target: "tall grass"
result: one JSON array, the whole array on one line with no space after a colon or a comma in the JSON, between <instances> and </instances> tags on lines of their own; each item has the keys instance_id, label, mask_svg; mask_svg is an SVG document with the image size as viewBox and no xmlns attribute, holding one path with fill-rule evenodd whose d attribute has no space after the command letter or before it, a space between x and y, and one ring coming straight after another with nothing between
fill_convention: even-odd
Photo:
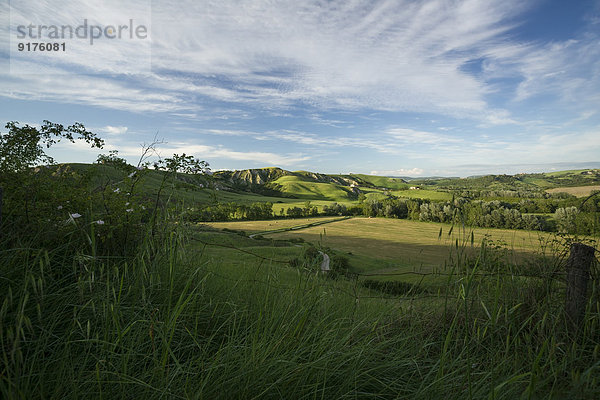
<instances>
[{"instance_id":1,"label":"tall grass","mask_svg":"<svg viewBox=\"0 0 600 400\"><path fill-rule=\"evenodd\" d=\"M453 277L445 297L379 299L367 288L356 289L351 281L325 279L318 275L303 273L270 260L249 261L235 270L228 267L228 256L220 258L207 254L208 250L187 241L191 234L181 225L163 221L160 234L146 235L134 258L98 257L77 239L50 250L36 248L33 242L2 251L0 263L0 344L0 397L8 399L63 398L191 398L195 399L242 398L336 399L449 398L513 399L518 398L597 398L600 394L600 302L595 288L581 331L569 335L562 313L561 282L499 275L491 279L480 279L476 273L489 267L485 253Z\"/></svg>"}]
</instances>

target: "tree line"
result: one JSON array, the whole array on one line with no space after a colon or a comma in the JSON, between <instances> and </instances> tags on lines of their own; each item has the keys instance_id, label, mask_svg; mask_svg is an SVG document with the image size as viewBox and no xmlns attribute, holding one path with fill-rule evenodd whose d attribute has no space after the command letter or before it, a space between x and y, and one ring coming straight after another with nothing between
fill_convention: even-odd
<instances>
[{"instance_id":1,"label":"tree line","mask_svg":"<svg viewBox=\"0 0 600 400\"><path fill-rule=\"evenodd\" d=\"M254 220L278 218L295 218L325 216L357 216L395 218L429 222L456 223L480 227L566 232L570 233L591 234L600 226L600 198L592 199L585 204L582 211L575 205L581 201L572 197L564 200L550 199L524 199L517 203L504 202L499 200L485 201L458 197L450 201L436 202L424 199L404 199L391 196L385 199L363 199L358 204L348 205L336 203L325 205L320 210L309 201L305 202L304 207L294 206L280 209L279 213L274 212L272 202L263 203L241 204L233 202L204 205L188 208L185 214L188 220L199 222L242 220Z\"/></svg>"}]
</instances>

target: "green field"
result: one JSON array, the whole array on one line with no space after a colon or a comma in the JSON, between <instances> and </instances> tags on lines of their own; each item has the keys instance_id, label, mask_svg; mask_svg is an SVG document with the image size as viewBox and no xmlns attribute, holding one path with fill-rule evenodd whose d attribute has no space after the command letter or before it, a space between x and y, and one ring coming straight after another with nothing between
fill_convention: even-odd
<instances>
[{"instance_id":1,"label":"green field","mask_svg":"<svg viewBox=\"0 0 600 400\"><path fill-rule=\"evenodd\" d=\"M600 398L600 316L596 261L591 262L591 282L577 322L565 310L567 287L565 256L572 240L598 247L597 225L587 219L595 236L540 233L536 231L475 228L405 219L354 217L327 217L205 223L210 218L190 217L190 207L231 207L217 202L273 202L276 211L289 207L323 206L338 201L344 204L387 207L419 205L390 197L388 192L433 200L448 200L459 190L484 190L487 181L504 190L520 178L501 175L468 179L445 179L422 190L394 190L388 178L360 176L360 200L354 183L348 184L349 177L277 170L249 170L227 175L210 190L197 182L209 177L149 171L134 189L126 173L101 165L90 182L68 173L0 174L4 195L0 259L0 399L77 398L208 399L595 399ZM582 200L571 197L543 199L562 205L579 205ZM572 183L586 179L587 174L564 175ZM257 218L237 211L221 218ZM72 165L72 169L86 170L90 166ZM277 176L265 184L264 176Z\"/></svg>"},{"instance_id":2,"label":"green field","mask_svg":"<svg viewBox=\"0 0 600 400\"><path fill-rule=\"evenodd\" d=\"M481 242L484 238L502 247L506 260L515 263L529 260L541 255L551 243L555 236L546 233L518 230L492 229L477 228L464 230L448 224L430 223L406 220L361 217L329 223L324 225L263 235L268 238L279 239L298 239L344 252L349 256L354 271L385 274L390 273L414 271L426 272L443 269L457 252L456 244L464 251L474 254L480 249ZM328 221L332 218L314 218L293 220L228 222L210 224L213 228L242 230L248 233L262 232L307 224L319 221ZM399 280L414 281L414 277L404 276Z\"/></svg>"},{"instance_id":3,"label":"green field","mask_svg":"<svg viewBox=\"0 0 600 400\"><path fill-rule=\"evenodd\" d=\"M284 176L274 181L274 184L279 185L282 191L300 199L323 200L328 200L339 201L348 200L350 191L348 188L342 187L329 183L305 181L301 177L295 176Z\"/></svg>"},{"instance_id":4,"label":"green field","mask_svg":"<svg viewBox=\"0 0 600 400\"><path fill-rule=\"evenodd\" d=\"M381 188L392 189L407 189L409 185L405 182L402 179L370 175L360 174L352 174L348 177L357 178L361 181L366 182L374 186Z\"/></svg>"}]
</instances>

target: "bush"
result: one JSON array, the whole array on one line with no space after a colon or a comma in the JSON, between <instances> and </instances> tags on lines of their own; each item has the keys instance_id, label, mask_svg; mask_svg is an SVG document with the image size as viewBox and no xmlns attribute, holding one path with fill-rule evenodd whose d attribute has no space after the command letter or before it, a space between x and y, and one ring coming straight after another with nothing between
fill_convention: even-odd
<instances>
[{"instance_id":1,"label":"bush","mask_svg":"<svg viewBox=\"0 0 600 400\"><path fill-rule=\"evenodd\" d=\"M312 269L316 269L320 268L320 265L323 259L322 254L314 246L310 245L310 246L304 248L302 255L303 264L308 268Z\"/></svg>"},{"instance_id":2,"label":"bush","mask_svg":"<svg viewBox=\"0 0 600 400\"><path fill-rule=\"evenodd\" d=\"M350 263L348 258L343 255L339 254L333 254L330 259L330 267L329 276L334 278L342 275L346 275L349 271L350 267Z\"/></svg>"}]
</instances>

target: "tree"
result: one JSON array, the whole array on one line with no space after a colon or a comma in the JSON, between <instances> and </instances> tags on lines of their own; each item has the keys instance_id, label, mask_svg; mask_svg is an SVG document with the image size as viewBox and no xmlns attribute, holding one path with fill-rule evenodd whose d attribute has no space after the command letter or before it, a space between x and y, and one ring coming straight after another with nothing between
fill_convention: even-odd
<instances>
[{"instance_id":1,"label":"tree","mask_svg":"<svg viewBox=\"0 0 600 400\"><path fill-rule=\"evenodd\" d=\"M562 232L574 232L576 229L576 221L577 217L580 212L577 207L571 206L572 207L558 208L555 212L554 217L556 221L558 230Z\"/></svg>"},{"instance_id":2,"label":"tree","mask_svg":"<svg viewBox=\"0 0 600 400\"><path fill-rule=\"evenodd\" d=\"M77 123L66 127L62 125L45 120L40 128L27 125L21 127L18 122L8 122L5 126L9 131L5 133L0 133L0 193L2 188L7 189L4 193L5 209L9 213L16 209L23 210L26 222L30 222L30 211L31 205L36 199L50 196L57 189L49 184L46 175L31 168L41 164L54 164L53 158L46 154L46 150L55 144L64 140L71 142L82 140L94 147L103 148L104 141L91 132L86 130L83 124Z\"/></svg>"},{"instance_id":3,"label":"tree","mask_svg":"<svg viewBox=\"0 0 600 400\"><path fill-rule=\"evenodd\" d=\"M111 166L118 169L129 172L135 169L132 165L129 165L125 159L118 156L118 150L110 150L108 155L104 154L99 154L96 162L99 164Z\"/></svg>"},{"instance_id":4,"label":"tree","mask_svg":"<svg viewBox=\"0 0 600 400\"><path fill-rule=\"evenodd\" d=\"M154 235L154 229L156 225L156 219L161 196L168 178L171 178L172 187L175 188L175 182L179 173L197 175L210 173L209 165L206 161L202 161L190 155L182 154L183 155L173 154L173 157L161 159L154 163L155 170L160 171L164 171L163 179L157 192L154 207L152 214L152 231ZM169 204L170 197L165 201Z\"/></svg>"},{"instance_id":5,"label":"tree","mask_svg":"<svg viewBox=\"0 0 600 400\"><path fill-rule=\"evenodd\" d=\"M54 159L46 154L45 150L64 139L74 143L77 140L83 140L88 143L93 147L102 148L104 144L103 140L97 137L94 133L87 131L82 123L76 123L65 128L63 125L44 120L43 124L39 129L28 125L20 127L18 122L9 122L4 127L8 129L8 133L0 133L0 173L19 172L41 163L50 164L54 163Z\"/></svg>"}]
</instances>

